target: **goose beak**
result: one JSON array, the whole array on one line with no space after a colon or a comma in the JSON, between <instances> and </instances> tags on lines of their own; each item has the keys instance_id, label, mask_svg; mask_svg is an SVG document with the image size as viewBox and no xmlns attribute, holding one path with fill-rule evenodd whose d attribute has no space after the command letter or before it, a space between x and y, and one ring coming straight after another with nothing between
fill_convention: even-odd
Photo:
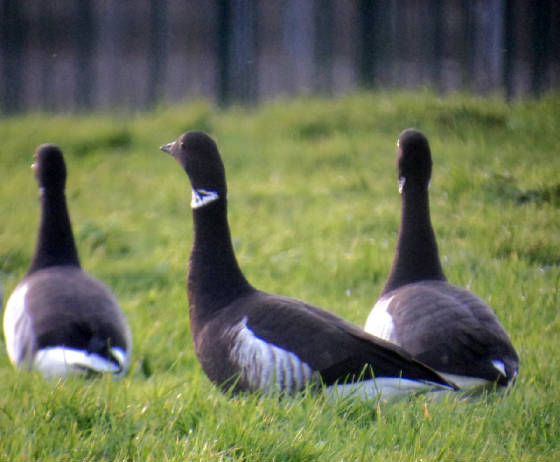
<instances>
[{"instance_id":1,"label":"goose beak","mask_svg":"<svg viewBox=\"0 0 560 462\"><path fill-rule=\"evenodd\" d=\"M163 151L170 154L173 148L176 143L176 141L173 141L160 147L161 151Z\"/></svg>"}]
</instances>

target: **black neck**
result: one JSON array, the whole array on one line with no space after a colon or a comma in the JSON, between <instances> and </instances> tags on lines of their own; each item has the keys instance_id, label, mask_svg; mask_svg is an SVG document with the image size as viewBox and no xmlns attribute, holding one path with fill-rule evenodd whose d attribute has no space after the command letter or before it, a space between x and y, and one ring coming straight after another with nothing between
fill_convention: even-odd
<instances>
[{"instance_id":1,"label":"black neck","mask_svg":"<svg viewBox=\"0 0 560 462\"><path fill-rule=\"evenodd\" d=\"M63 265L68 265L80 267L79 259L73 236L70 219L68 213L64 191L58 191L52 192L42 189L40 198L41 206L41 213L40 226L34 256L28 274L50 266Z\"/></svg>"},{"instance_id":2,"label":"black neck","mask_svg":"<svg viewBox=\"0 0 560 462\"><path fill-rule=\"evenodd\" d=\"M446 280L440 262L435 235L431 225L427 185L416 185L412 184L405 184L402 195L401 221L397 246L391 270L383 290L382 295L406 284L422 280Z\"/></svg>"},{"instance_id":3,"label":"black neck","mask_svg":"<svg viewBox=\"0 0 560 462\"><path fill-rule=\"evenodd\" d=\"M191 316L196 312L197 316L208 314L225 306L243 293L253 289L245 278L240 269L233 250L227 216L227 203L223 197L213 202L193 210L194 232L194 240L189 263L187 286Z\"/></svg>"}]
</instances>

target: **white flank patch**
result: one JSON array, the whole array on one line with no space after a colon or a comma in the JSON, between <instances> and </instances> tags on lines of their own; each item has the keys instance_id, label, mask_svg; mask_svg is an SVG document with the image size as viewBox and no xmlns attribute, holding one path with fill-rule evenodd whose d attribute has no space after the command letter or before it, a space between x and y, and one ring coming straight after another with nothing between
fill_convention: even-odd
<instances>
[{"instance_id":1,"label":"white flank patch","mask_svg":"<svg viewBox=\"0 0 560 462\"><path fill-rule=\"evenodd\" d=\"M491 361L494 367L505 377L507 376L505 368L505 364L500 360L493 360Z\"/></svg>"},{"instance_id":2,"label":"white flank patch","mask_svg":"<svg viewBox=\"0 0 560 462\"><path fill-rule=\"evenodd\" d=\"M3 325L5 341L8 355L12 363L17 366L19 360L24 361L29 358L20 358L21 354L25 351L26 345L30 354L31 345L27 345L31 342L32 336L31 327L31 321L25 309L25 298L28 288L28 284L22 284L17 286L11 295L7 303L4 314Z\"/></svg>"},{"instance_id":3,"label":"white flank patch","mask_svg":"<svg viewBox=\"0 0 560 462\"><path fill-rule=\"evenodd\" d=\"M257 337L247 325L247 317L231 329L234 336L234 346L230 354L232 360L240 366L241 379L246 382L252 390L281 391L293 392L303 389L312 376L313 371L307 364L299 359L297 355L267 342Z\"/></svg>"},{"instance_id":4,"label":"white flank patch","mask_svg":"<svg viewBox=\"0 0 560 462\"><path fill-rule=\"evenodd\" d=\"M452 382L456 385L461 389L466 389L483 385L486 385L492 382L482 378L445 373L440 371L435 371L448 381Z\"/></svg>"},{"instance_id":5,"label":"white flank patch","mask_svg":"<svg viewBox=\"0 0 560 462\"><path fill-rule=\"evenodd\" d=\"M397 343L394 324L392 318L392 317L388 311L388 308L393 298L393 296L387 298L383 298L378 301L373 308L368 317L365 325L364 330L372 335L391 342Z\"/></svg>"},{"instance_id":6,"label":"white flank patch","mask_svg":"<svg viewBox=\"0 0 560 462\"><path fill-rule=\"evenodd\" d=\"M466 389L491 384L494 382L478 377L467 376L445 373L440 371L436 371L447 380L452 382L462 389ZM491 360L493 365L504 377L508 377L507 376L504 363L500 360Z\"/></svg>"},{"instance_id":7,"label":"white flank patch","mask_svg":"<svg viewBox=\"0 0 560 462\"><path fill-rule=\"evenodd\" d=\"M451 390L451 388L430 382L426 382L392 377L382 377L378 378L352 383L337 384L327 387L327 392L328 396L336 399L348 396L355 396L364 400L368 400L376 398L391 399L404 395L421 392Z\"/></svg>"},{"instance_id":8,"label":"white flank patch","mask_svg":"<svg viewBox=\"0 0 560 462\"><path fill-rule=\"evenodd\" d=\"M202 207L218 199L219 197L218 193L214 191L203 189L192 189L192 196L191 207L194 209Z\"/></svg>"},{"instance_id":9,"label":"white flank patch","mask_svg":"<svg viewBox=\"0 0 560 462\"><path fill-rule=\"evenodd\" d=\"M120 376L126 371L128 364L126 354L121 348L111 348L112 352L116 358L120 362L120 366L96 354L91 354L86 351L63 347L50 347L39 350L35 356L33 366L43 374L46 378L57 377L64 377L70 375L77 375L86 373L92 371L102 373L110 373Z\"/></svg>"}]
</instances>

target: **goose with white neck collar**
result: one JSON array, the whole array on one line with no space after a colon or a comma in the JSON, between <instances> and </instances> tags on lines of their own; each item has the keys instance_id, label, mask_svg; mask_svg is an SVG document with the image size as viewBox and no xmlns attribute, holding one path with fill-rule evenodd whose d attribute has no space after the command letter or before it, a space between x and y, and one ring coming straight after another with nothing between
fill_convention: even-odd
<instances>
[{"instance_id":1,"label":"goose with white neck collar","mask_svg":"<svg viewBox=\"0 0 560 462\"><path fill-rule=\"evenodd\" d=\"M35 154L34 170L40 189L41 217L35 252L28 272L12 293L7 303L3 323L6 346L10 360L18 368L39 370L45 377L62 377L75 374L106 373L121 376L128 368L132 340L130 329L114 295L105 284L89 275L81 268L67 208L65 195L66 167L62 153L56 145L46 144L38 147Z\"/></svg>"},{"instance_id":2,"label":"goose with white neck collar","mask_svg":"<svg viewBox=\"0 0 560 462\"><path fill-rule=\"evenodd\" d=\"M334 394L356 393L365 398L381 396L386 398L415 391L451 390L455 387L400 348L366 333L360 328L331 313L298 300L257 290L245 278L234 255L227 216L227 191L225 171L216 143L203 132L189 132L161 148L175 158L189 176L193 193L194 240L188 266L187 284L190 324L196 354L204 371L211 381L226 389L230 387L235 391L277 391L292 393L303 389L310 383L326 385L328 391Z\"/></svg>"},{"instance_id":3,"label":"goose with white neck collar","mask_svg":"<svg viewBox=\"0 0 560 462\"><path fill-rule=\"evenodd\" d=\"M490 307L472 292L447 282L439 258L437 243L430 219L428 190L432 168L431 152L427 138L418 130L406 129L399 135L397 166L400 192L402 200L399 236L391 270L380 296L366 321L365 330L372 334L397 344L462 388L494 384L506 386L512 383L517 375L519 366L518 356L507 333Z\"/></svg>"}]
</instances>

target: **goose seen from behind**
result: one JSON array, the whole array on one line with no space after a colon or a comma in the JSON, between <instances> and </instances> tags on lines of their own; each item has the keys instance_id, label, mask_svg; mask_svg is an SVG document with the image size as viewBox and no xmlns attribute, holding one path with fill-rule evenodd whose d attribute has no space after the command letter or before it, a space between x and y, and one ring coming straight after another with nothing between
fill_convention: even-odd
<instances>
[{"instance_id":1,"label":"goose seen from behind","mask_svg":"<svg viewBox=\"0 0 560 462\"><path fill-rule=\"evenodd\" d=\"M447 282L440 262L436 240L430 219L428 189L432 168L431 152L427 138L418 130L407 129L400 134L398 142L397 168L401 198L401 220L397 245L391 269L384 287L366 322L365 329L369 333L397 344L462 388L493 384L505 387L514 380L518 372L519 363L517 354L507 333L490 307L476 295L466 289L455 286Z\"/></svg>"},{"instance_id":2,"label":"goose seen from behind","mask_svg":"<svg viewBox=\"0 0 560 462\"><path fill-rule=\"evenodd\" d=\"M6 346L10 360L18 368L31 369L36 368L46 377L62 377L72 374L105 372L120 376L128 367L132 341L130 329L114 295L105 284L91 276L81 269L65 198L66 167L62 153L56 145L46 144L37 148L33 167L40 189L41 218L35 252L29 269L22 281L18 284L7 302L3 323Z\"/></svg>"},{"instance_id":3,"label":"goose seen from behind","mask_svg":"<svg viewBox=\"0 0 560 462\"><path fill-rule=\"evenodd\" d=\"M298 300L257 290L245 278L234 255L227 216L227 191L225 171L216 143L203 132L189 132L161 148L176 159L188 175L192 188L192 208L194 227L194 240L188 266L187 283L190 323L196 354L208 379L224 388L236 391L279 391L290 393L301 390L309 383L325 385L330 392L357 393L362 397L383 396L387 398L412 391L454 389L454 385L448 383L432 370L414 359L401 348L367 334L360 328L328 312Z\"/></svg>"}]
</instances>

